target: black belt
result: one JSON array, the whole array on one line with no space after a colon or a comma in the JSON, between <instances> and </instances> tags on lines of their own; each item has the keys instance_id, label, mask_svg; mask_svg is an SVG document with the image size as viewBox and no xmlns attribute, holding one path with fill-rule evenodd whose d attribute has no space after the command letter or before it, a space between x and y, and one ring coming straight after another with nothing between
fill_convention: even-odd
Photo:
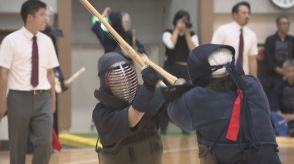
<instances>
[{"instance_id":1,"label":"black belt","mask_svg":"<svg viewBox=\"0 0 294 164\"><path fill-rule=\"evenodd\" d=\"M16 90L11 90L9 91L16 92L29 94L36 95L43 93L49 92L49 90L32 90L28 91Z\"/></svg>"}]
</instances>

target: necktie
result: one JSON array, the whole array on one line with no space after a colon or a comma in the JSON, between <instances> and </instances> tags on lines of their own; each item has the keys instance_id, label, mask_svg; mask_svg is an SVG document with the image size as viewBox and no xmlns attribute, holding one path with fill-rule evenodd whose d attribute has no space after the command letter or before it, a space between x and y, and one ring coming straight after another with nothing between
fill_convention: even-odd
<instances>
[{"instance_id":1,"label":"necktie","mask_svg":"<svg viewBox=\"0 0 294 164\"><path fill-rule=\"evenodd\" d=\"M31 80L31 84L34 88L35 87L37 86L39 82L39 78L38 73L39 75L38 66L39 61L38 56L38 52L37 39L35 35L32 39L33 40L32 49L32 67Z\"/></svg>"},{"instance_id":2,"label":"necktie","mask_svg":"<svg viewBox=\"0 0 294 164\"><path fill-rule=\"evenodd\" d=\"M240 31L239 42L238 57L237 61L237 65L242 67L243 65L243 54L244 44L243 31L241 27Z\"/></svg>"}]
</instances>

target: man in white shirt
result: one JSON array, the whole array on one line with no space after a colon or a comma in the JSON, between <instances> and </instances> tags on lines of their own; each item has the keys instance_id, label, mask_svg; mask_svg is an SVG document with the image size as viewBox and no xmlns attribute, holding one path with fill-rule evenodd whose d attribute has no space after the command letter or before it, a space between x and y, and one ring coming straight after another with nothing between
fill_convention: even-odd
<instances>
[{"instance_id":1,"label":"man in white shirt","mask_svg":"<svg viewBox=\"0 0 294 164\"><path fill-rule=\"evenodd\" d=\"M51 154L51 141L52 115L55 110L55 104L54 75L53 68L59 65L54 47L51 39L40 31L45 29L46 23L46 4L40 1L29 1L23 2L20 13L24 22L24 27L10 34L3 40L0 50L0 120L4 115L4 113L8 112L8 124L10 147L10 164L24 164L28 138L30 137L34 147L32 164L48 164ZM8 89L8 95L6 95Z\"/></svg>"},{"instance_id":2,"label":"man in white shirt","mask_svg":"<svg viewBox=\"0 0 294 164\"><path fill-rule=\"evenodd\" d=\"M234 20L233 22L220 26L215 32L212 39L211 43L219 44L223 44L230 45L234 47L236 51L236 59L237 65L243 67L245 74L250 74L256 77L257 75L257 64L256 57L258 53L257 40L256 34L248 27L246 26L249 22L251 13L251 8L249 2L239 2L233 6L232 11L232 16Z\"/></svg>"}]
</instances>

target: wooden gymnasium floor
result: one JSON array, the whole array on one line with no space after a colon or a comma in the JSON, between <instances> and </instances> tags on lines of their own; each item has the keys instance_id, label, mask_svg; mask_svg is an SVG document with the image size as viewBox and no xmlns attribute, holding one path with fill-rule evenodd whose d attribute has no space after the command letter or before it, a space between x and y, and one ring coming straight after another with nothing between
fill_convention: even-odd
<instances>
[{"instance_id":1,"label":"wooden gymnasium floor","mask_svg":"<svg viewBox=\"0 0 294 164\"><path fill-rule=\"evenodd\" d=\"M163 164L199 164L199 161L197 157L197 149L195 141L194 136L190 135L191 136L180 136L182 135L175 136L169 135L163 137L164 147ZM98 164L97 154L94 152L94 148L64 148L60 153L54 153L51 159L50 164ZM294 164L294 139L290 138L277 138L280 150L279 154L283 164ZM6 151L0 151L0 164L9 164L9 153ZM27 155L27 163L30 163L31 159L31 155Z\"/></svg>"}]
</instances>

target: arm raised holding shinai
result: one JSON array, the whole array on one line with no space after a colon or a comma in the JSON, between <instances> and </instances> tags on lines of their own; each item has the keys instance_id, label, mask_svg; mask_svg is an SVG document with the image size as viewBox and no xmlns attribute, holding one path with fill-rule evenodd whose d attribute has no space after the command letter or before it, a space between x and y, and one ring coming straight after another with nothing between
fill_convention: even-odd
<instances>
[{"instance_id":1,"label":"arm raised holding shinai","mask_svg":"<svg viewBox=\"0 0 294 164\"><path fill-rule=\"evenodd\" d=\"M141 55L132 48L117 32L113 29L109 23L104 20L102 15L87 1L89 0L81 0L81 2L88 10L92 15L96 16L99 20L108 30L117 41L120 45L124 52L127 52L127 54L141 69L144 82L143 89L138 89L136 96L128 112L129 118L133 118L134 119L129 119L129 127L134 127L140 121L147 109L143 104L145 104L149 101L146 101L146 94L147 96L148 89L144 88L144 86L153 86L157 84L155 83L158 83L162 86L167 86L159 79L161 78L156 78L156 76L154 76L154 70L160 74L169 84L173 86L174 85L183 83L183 81L181 80L169 73L153 62L145 55ZM151 88L153 87L149 87L149 89Z\"/></svg>"},{"instance_id":2,"label":"arm raised holding shinai","mask_svg":"<svg viewBox=\"0 0 294 164\"><path fill-rule=\"evenodd\" d=\"M159 73L162 77L166 79L166 81L172 85L174 85L178 83L177 81L179 80L178 78L172 75L150 60L145 56L141 56L114 30L109 23L104 20L102 15L87 1L89 0L81 0L81 3L87 8L90 13L97 17L100 21L109 31L112 35L118 42L124 51L128 53L128 55L141 69L142 70L148 66L152 67L153 69Z\"/></svg>"}]
</instances>

